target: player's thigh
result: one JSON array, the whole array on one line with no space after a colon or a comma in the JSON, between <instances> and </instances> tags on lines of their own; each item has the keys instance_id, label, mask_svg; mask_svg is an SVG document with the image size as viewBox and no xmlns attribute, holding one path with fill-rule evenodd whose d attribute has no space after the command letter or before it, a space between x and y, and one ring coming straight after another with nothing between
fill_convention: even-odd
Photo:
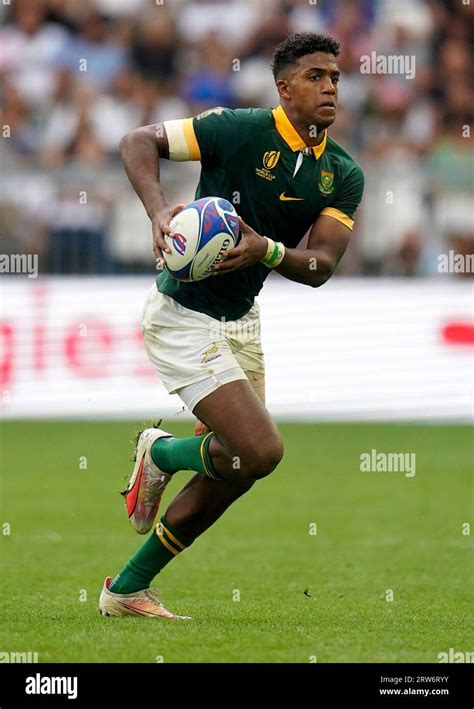
<instances>
[{"instance_id":1,"label":"player's thigh","mask_svg":"<svg viewBox=\"0 0 474 709\"><path fill-rule=\"evenodd\" d=\"M231 456L238 456L244 466L250 465L253 467L261 462L276 467L283 455L283 443L277 427L264 405L247 380L241 379L224 384L204 398L194 407L193 412L210 430L214 431Z\"/></svg>"},{"instance_id":2,"label":"player's thigh","mask_svg":"<svg viewBox=\"0 0 474 709\"><path fill-rule=\"evenodd\" d=\"M265 404L265 374L260 372L248 371L243 371L252 388L262 403ZM194 435L197 436L207 433L211 430L208 426L198 419L196 422L194 430Z\"/></svg>"}]
</instances>

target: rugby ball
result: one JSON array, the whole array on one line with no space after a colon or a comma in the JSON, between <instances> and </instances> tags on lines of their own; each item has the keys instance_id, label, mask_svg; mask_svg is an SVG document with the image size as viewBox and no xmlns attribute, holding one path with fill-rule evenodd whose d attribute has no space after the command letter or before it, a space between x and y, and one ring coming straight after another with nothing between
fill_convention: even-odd
<instances>
[{"instance_id":1,"label":"rugby ball","mask_svg":"<svg viewBox=\"0 0 474 709\"><path fill-rule=\"evenodd\" d=\"M212 274L213 265L222 260L224 253L238 244L240 236L240 228L237 214L232 204L223 198L211 196L194 201L174 216L169 225L174 236L164 235L165 241L171 249L171 253L163 253L166 271L177 280L190 282L203 280Z\"/></svg>"}]
</instances>

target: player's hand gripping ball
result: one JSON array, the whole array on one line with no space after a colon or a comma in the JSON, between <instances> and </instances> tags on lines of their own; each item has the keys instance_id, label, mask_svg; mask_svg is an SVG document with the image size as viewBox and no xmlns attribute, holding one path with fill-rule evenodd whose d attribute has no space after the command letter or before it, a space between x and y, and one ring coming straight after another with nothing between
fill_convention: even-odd
<instances>
[{"instance_id":1,"label":"player's hand gripping ball","mask_svg":"<svg viewBox=\"0 0 474 709\"><path fill-rule=\"evenodd\" d=\"M217 197L206 197L193 202L180 211L169 223L170 235L164 235L164 239L171 250L170 253L163 252L166 270L172 277L182 281L198 281L206 278L212 274L214 265L220 262L227 250L233 248L239 243L240 231L238 216L232 204L223 198Z\"/></svg>"}]
</instances>

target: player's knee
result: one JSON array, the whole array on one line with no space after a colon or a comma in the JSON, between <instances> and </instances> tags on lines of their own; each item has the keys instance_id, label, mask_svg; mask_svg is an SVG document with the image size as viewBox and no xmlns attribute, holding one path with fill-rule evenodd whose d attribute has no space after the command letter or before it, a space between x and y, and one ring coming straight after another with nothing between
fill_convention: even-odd
<instances>
[{"instance_id":1,"label":"player's knee","mask_svg":"<svg viewBox=\"0 0 474 709\"><path fill-rule=\"evenodd\" d=\"M247 447L242 464L242 470L246 478L256 480L267 476L273 472L283 458L283 443L281 437L275 435L270 438L266 438L261 441L256 441Z\"/></svg>"}]
</instances>

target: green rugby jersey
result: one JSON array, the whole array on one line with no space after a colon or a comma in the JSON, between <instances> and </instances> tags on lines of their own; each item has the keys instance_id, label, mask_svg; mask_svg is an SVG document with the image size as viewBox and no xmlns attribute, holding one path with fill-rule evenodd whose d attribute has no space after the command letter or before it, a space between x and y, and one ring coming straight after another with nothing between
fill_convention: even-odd
<instances>
[{"instance_id":1,"label":"green rugby jersey","mask_svg":"<svg viewBox=\"0 0 474 709\"><path fill-rule=\"evenodd\" d=\"M282 242L286 247L296 247L318 216L324 214L333 217L352 229L354 214L362 198L364 179L361 167L343 148L325 133L321 144L305 150L306 146L280 106L275 109L212 109L190 119L165 122L170 150L170 160L201 160L202 170L194 199L210 196L223 197L234 205L238 214L258 233ZM157 277L157 288L189 309L196 310L217 319L236 320L248 312L270 271L262 262L239 270L191 283L176 281L164 271Z\"/></svg>"}]
</instances>

